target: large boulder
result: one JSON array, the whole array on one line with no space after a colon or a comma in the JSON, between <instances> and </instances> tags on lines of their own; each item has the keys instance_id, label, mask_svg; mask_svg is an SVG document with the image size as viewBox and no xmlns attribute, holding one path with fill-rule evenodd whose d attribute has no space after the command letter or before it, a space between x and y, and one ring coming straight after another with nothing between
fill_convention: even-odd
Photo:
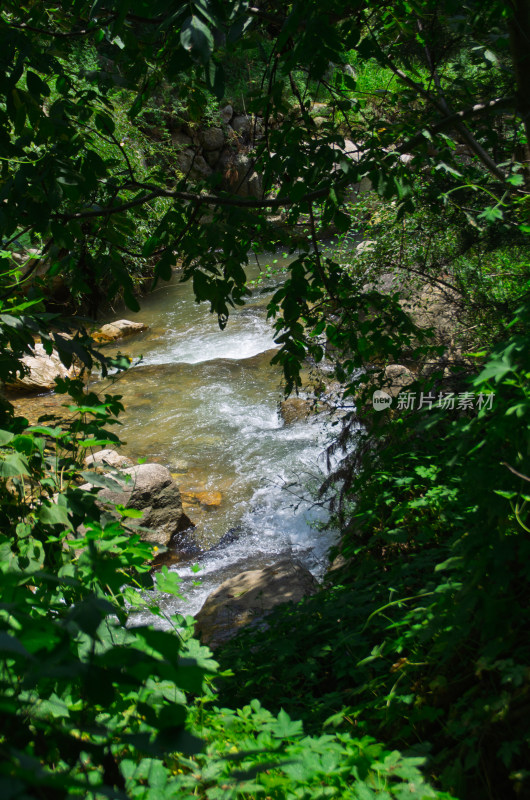
<instances>
[{"instance_id":1,"label":"large boulder","mask_svg":"<svg viewBox=\"0 0 530 800\"><path fill-rule=\"evenodd\" d=\"M113 341L122 338L147 330L148 326L144 323L123 319L104 325L92 335L96 342L104 342Z\"/></svg>"},{"instance_id":2,"label":"large boulder","mask_svg":"<svg viewBox=\"0 0 530 800\"><path fill-rule=\"evenodd\" d=\"M192 138L182 131L178 130L173 132L171 136L171 140L172 144L176 149L180 150L191 147L193 144Z\"/></svg>"},{"instance_id":3,"label":"large boulder","mask_svg":"<svg viewBox=\"0 0 530 800\"><path fill-rule=\"evenodd\" d=\"M208 164L202 155L197 155L193 149L188 149L178 153L176 159L179 170L186 175L188 175L190 179L195 181L204 180L212 175L212 169Z\"/></svg>"},{"instance_id":4,"label":"large boulder","mask_svg":"<svg viewBox=\"0 0 530 800\"><path fill-rule=\"evenodd\" d=\"M216 169L221 156L222 150L218 148L217 150L205 151L204 156L206 162L212 169Z\"/></svg>"},{"instance_id":5,"label":"large boulder","mask_svg":"<svg viewBox=\"0 0 530 800\"><path fill-rule=\"evenodd\" d=\"M224 145L225 141L225 135L222 129L218 127L212 127L204 130L200 133L200 140L204 151L212 151L221 149Z\"/></svg>"},{"instance_id":6,"label":"large boulder","mask_svg":"<svg viewBox=\"0 0 530 800\"><path fill-rule=\"evenodd\" d=\"M48 391L55 388L55 381L56 377L64 378L68 376L73 377L73 369L69 370L63 365L58 354L55 350L49 355L45 351L44 346L40 343L36 343L33 348L33 354L24 356L21 360L28 372L21 377L19 376L5 387L10 391L40 392Z\"/></svg>"},{"instance_id":7,"label":"large boulder","mask_svg":"<svg viewBox=\"0 0 530 800\"><path fill-rule=\"evenodd\" d=\"M282 400L279 405L280 414L282 418L287 425L291 424L295 422L307 419L312 414L312 403L309 399L298 397L289 397L289 398Z\"/></svg>"},{"instance_id":8,"label":"large boulder","mask_svg":"<svg viewBox=\"0 0 530 800\"><path fill-rule=\"evenodd\" d=\"M139 510L143 511L142 519L133 520L129 527L134 527L134 523L151 530L141 532L141 538L157 545L167 546L174 535L192 527L192 523L183 510L179 488L173 479L169 470L161 464L147 463L128 468L119 472L119 478L131 479L119 490L103 489L98 494L99 501L122 505L129 509Z\"/></svg>"},{"instance_id":9,"label":"large boulder","mask_svg":"<svg viewBox=\"0 0 530 800\"><path fill-rule=\"evenodd\" d=\"M208 596L203 606L196 616L196 631L202 642L214 648L234 637L242 626L258 623L277 606L284 603L297 603L305 596L313 594L319 585L309 571L299 563L285 558L276 564L264 568L243 572L227 580Z\"/></svg>"},{"instance_id":10,"label":"large boulder","mask_svg":"<svg viewBox=\"0 0 530 800\"><path fill-rule=\"evenodd\" d=\"M220 156L217 168L223 175L223 187L228 191L242 197L251 197L262 200L263 194L262 176L255 171L253 159L249 155L242 153L238 153L229 149L224 149Z\"/></svg>"},{"instance_id":11,"label":"large boulder","mask_svg":"<svg viewBox=\"0 0 530 800\"><path fill-rule=\"evenodd\" d=\"M249 137L251 132L252 123L252 119L247 115L239 115L232 118L231 126L234 131L241 136L245 137Z\"/></svg>"},{"instance_id":12,"label":"large boulder","mask_svg":"<svg viewBox=\"0 0 530 800\"><path fill-rule=\"evenodd\" d=\"M222 109L221 108L220 115L222 120L224 124L228 124L231 120L233 115L233 107L229 104Z\"/></svg>"}]
</instances>

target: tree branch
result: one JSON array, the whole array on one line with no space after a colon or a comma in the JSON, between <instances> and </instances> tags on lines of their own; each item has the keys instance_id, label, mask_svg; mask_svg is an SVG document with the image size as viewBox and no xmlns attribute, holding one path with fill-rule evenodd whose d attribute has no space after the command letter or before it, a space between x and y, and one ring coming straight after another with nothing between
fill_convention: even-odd
<instances>
[{"instance_id":1,"label":"tree branch","mask_svg":"<svg viewBox=\"0 0 530 800\"><path fill-rule=\"evenodd\" d=\"M422 84L415 81L408 76L394 64L390 57L382 51L373 32L370 29L370 33L385 63L400 80L413 89L431 105L434 105L444 116L448 117L454 114L443 97L438 98L432 95ZM506 180L506 176L503 172L461 121L456 121L453 125L475 154L493 176L502 183L503 188L508 189L511 187Z\"/></svg>"},{"instance_id":2,"label":"tree branch","mask_svg":"<svg viewBox=\"0 0 530 800\"><path fill-rule=\"evenodd\" d=\"M516 96L509 96L504 98L500 98L476 104L460 111L448 115L441 120L427 128L428 132L433 136L442 131L468 119L482 116L491 111L495 111L504 108L514 108L516 103ZM403 153L415 147L425 139L424 132L417 132L413 137L397 147L397 151Z\"/></svg>"}]
</instances>

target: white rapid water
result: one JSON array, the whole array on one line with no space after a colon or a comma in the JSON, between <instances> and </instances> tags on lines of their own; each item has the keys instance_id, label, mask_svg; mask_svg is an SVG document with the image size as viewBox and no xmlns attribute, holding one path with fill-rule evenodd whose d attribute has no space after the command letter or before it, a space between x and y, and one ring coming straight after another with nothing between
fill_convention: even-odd
<instances>
[{"instance_id":1,"label":"white rapid water","mask_svg":"<svg viewBox=\"0 0 530 800\"><path fill-rule=\"evenodd\" d=\"M274 345L272 327L266 319L265 304L271 292L256 295L231 315L226 329L222 332L205 304L199 306L194 302L191 285L173 282L144 300L142 311L133 317L150 325L148 332L121 344L121 349L134 357L143 356L142 362L120 378L112 390L122 394L126 410L119 435L125 442L123 453L158 461L170 467L182 491L221 491L222 504L209 510L192 505L186 512L197 525L195 533L204 552L170 565L182 577L184 602L168 596L161 601L167 613L196 614L208 594L226 578L250 568L258 568L288 555L297 558L315 574L321 574L327 563L326 556L334 535L318 531L318 523L324 521L324 512L312 504L308 487L316 487L323 477L325 460L323 453L328 437L327 420L315 418L286 425L277 411L282 398L280 369L270 366ZM196 562L201 570L196 574L191 568ZM144 618L135 614L134 622Z\"/></svg>"}]
</instances>

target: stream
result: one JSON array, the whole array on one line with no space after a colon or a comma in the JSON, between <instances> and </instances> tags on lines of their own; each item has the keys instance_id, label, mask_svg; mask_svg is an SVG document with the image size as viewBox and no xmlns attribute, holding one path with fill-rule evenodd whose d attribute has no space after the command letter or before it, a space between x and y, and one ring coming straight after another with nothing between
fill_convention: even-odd
<instances>
[{"instance_id":1,"label":"stream","mask_svg":"<svg viewBox=\"0 0 530 800\"><path fill-rule=\"evenodd\" d=\"M336 539L332 532L318 530L327 515L311 501L311 490L319 486L326 472L324 450L330 438L330 422L325 413L286 424L278 411L282 399L281 368L269 365L276 350L272 325L266 318L266 306L280 279L277 274L256 290L244 306L232 311L226 329L222 332L207 303L195 303L191 282L181 283L178 274L142 300L142 308L133 318L150 326L147 331L105 347L107 354L125 353L134 359L133 366L114 381L98 381L95 389L122 395L125 413L120 416L121 427L115 429L123 443L121 452L135 459L159 462L169 468L182 493L184 509L196 527L192 533L203 552L187 555L175 551L168 554L169 567L181 576L183 600L167 595L160 599L164 613L196 614L210 592L226 579L248 569L257 569L287 557L297 559L319 578L328 566L327 552ZM49 394L25 401L31 413L53 411L63 399ZM209 506L196 501L196 491L213 500ZM134 614L134 623L153 622L153 617ZM256 266L247 271L251 281L259 274ZM278 256L275 266L280 269L288 263ZM114 311L109 321L128 314Z\"/></svg>"},{"instance_id":2,"label":"stream","mask_svg":"<svg viewBox=\"0 0 530 800\"><path fill-rule=\"evenodd\" d=\"M169 566L180 574L185 603L168 596L166 613L196 614L209 593L226 579L248 568L259 568L285 557L295 557L318 577L327 567L326 553L334 540L332 533L317 531L318 523L325 520L324 512L312 504L307 487L317 487L325 473L324 449L329 437L327 421L320 416L286 425L278 411L282 396L280 368L269 365L275 346L272 325L266 318L266 305L276 287L269 282L266 289L257 289L245 306L232 312L225 330L221 331L207 304L196 304L190 282L180 283L177 277L145 298L135 320L150 325L146 332L120 342L120 349L135 359L143 355L142 361L120 377L111 391L122 394L125 407L119 434L124 443L123 452L134 458L141 457L167 465L184 495L193 491L221 493L221 504L204 508L197 504L184 508L196 526L194 533L205 553L188 561ZM194 573L194 563L201 569Z\"/></svg>"}]
</instances>

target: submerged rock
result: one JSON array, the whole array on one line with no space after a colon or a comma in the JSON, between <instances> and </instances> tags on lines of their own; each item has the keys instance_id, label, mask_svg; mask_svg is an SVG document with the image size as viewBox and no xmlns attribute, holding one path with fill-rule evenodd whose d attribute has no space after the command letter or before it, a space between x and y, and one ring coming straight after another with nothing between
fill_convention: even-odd
<instances>
[{"instance_id":1,"label":"submerged rock","mask_svg":"<svg viewBox=\"0 0 530 800\"><path fill-rule=\"evenodd\" d=\"M285 559L275 564L261 569L243 572L227 580L208 596L203 606L196 616L196 631L202 642L213 648L217 647L235 636L241 627L258 623L277 606L283 603L297 603L305 596L312 594L316 591L318 584L310 572L298 562Z\"/></svg>"},{"instance_id":2,"label":"submerged rock","mask_svg":"<svg viewBox=\"0 0 530 800\"><path fill-rule=\"evenodd\" d=\"M104 325L92 335L95 341L100 342L113 341L137 333L147 330L148 326L144 323L128 321L124 319L109 323Z\"/></svg>"},{"instance_id":3,"label":"submerged rock","mask_svg":"<svg viewBox=\"0 0 530 800\"><path fill-rule=\"evenodd\" d=\"M222 501L222 494L220 491L210 490L206 490L202 491L196 491L182 492L182 497L183 501L190 505L199 504L207 508L216 507L220 506Z\"/></svg>"}]
</instances>

